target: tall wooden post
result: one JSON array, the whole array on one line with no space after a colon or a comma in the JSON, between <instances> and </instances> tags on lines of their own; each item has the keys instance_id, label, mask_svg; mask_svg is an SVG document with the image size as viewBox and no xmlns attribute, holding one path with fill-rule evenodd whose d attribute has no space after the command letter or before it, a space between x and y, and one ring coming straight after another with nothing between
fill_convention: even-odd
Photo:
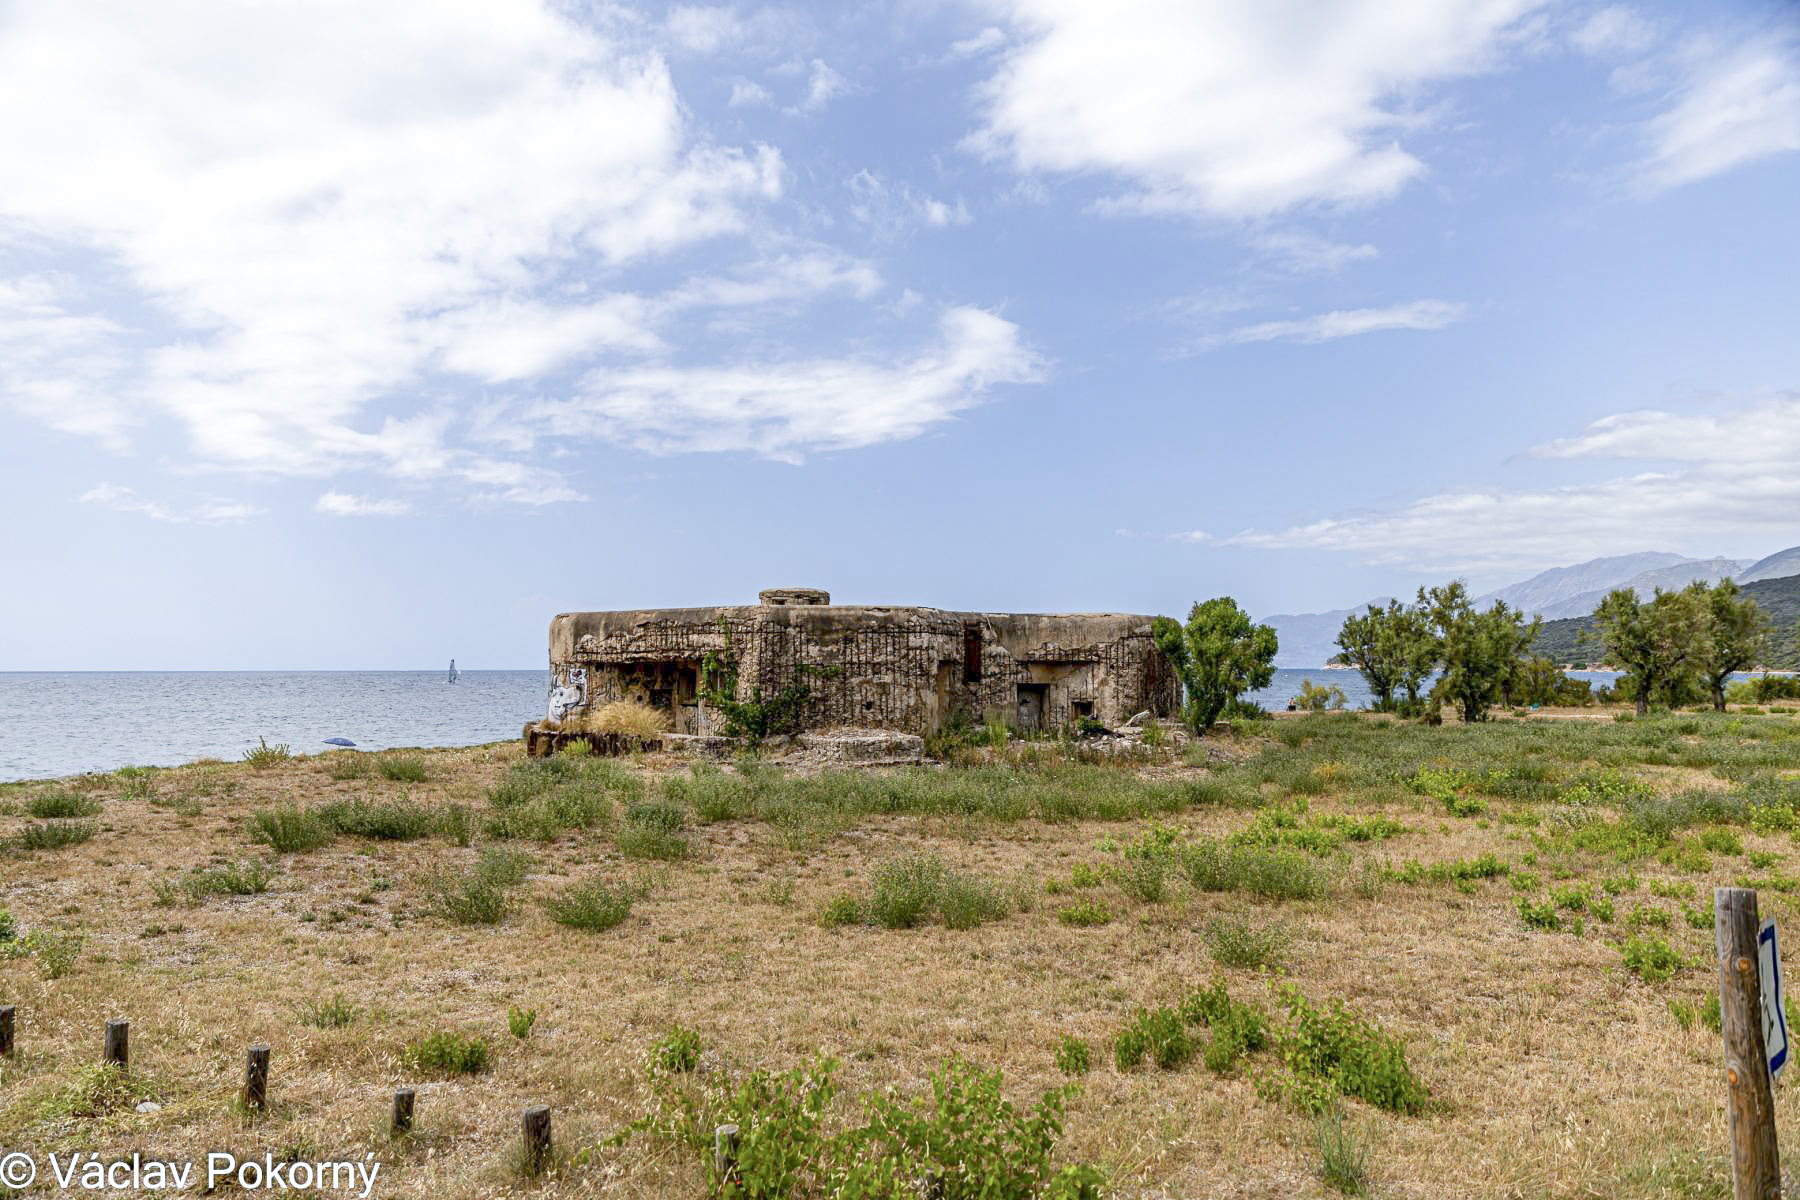
<instances>
[{"instance_id":1,"label":"tall wooden post","mask_svg":"<svg viewBox=\"0 0 1800 1200\"><path fill-rule=\"evenodd\" d=\"M123 1019L106 1021L103 1057L104 1062L118 1065L122 1070L129 1067L129 1022Z\"/></svg>"},{"instance_id":2,"label":"tall wooden post","mask_svg":"<svg viewBox=\"0 0 1800 1200\"><path fill-rule=\"evenodd\" d=\"M415 1088L400 1088L394 1093L392 1111L392 1130L396 1133L406 1133L412 1130L414 1118Z\"/></svg>"},{"instance_id":3,"label":"tall wooden post","mask_svg":"<svg viewBox=\"0 0 1800 1200\"><path fill-rule=\"evenodd\" d=\"M1751 888L1715 888L1715 933L1718 956L1722 1031L1725 1051L1729 1133L1732 1147L1734 1200L1779 1200L1781 1192L1775 1122L1762 1015L1760 970L1757 940L1759 928L1756 894Z\"/></svg>"},{"instance_id":4,"label":"tall wooden post","mask_svg":"<svg viewBox=\"0 0 1800 1200\"><path fill-rule=\"evenodd\" d=\"M0 1056L6 1056L14 1053L15 1025L15 1006L11 1005L0 1006Z\"/></svg>"}]
</instances>

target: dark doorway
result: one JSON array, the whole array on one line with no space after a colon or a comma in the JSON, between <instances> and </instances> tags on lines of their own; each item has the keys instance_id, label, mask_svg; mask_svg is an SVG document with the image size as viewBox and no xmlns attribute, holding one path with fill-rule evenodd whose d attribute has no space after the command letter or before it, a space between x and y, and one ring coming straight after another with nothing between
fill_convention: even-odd
<instances>
[{"instance_id":1,"label":"dark doorway","mask_svg":"<svg viewBox=\"0 0 1800 1200\"><path fill-rule=\"evenodd\" d=\"M1034 732L1043 729L1047 708L1048 684L1018 684L1017 689L1017 727L1022 732Z\"/></svg>"}]
</instances>

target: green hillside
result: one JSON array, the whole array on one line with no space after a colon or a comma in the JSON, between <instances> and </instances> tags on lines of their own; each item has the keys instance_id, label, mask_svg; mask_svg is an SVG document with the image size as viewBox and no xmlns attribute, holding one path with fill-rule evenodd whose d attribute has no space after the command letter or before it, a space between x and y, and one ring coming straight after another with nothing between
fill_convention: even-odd
<instances>
[{"instance_id":1,"label":"green hillside","mask_svg":"<svg viewBox=\"0 0 1800 1200\"><path fill-rule=\"evenodd\" d=\"M1743 585L1743 592L1754 598L1774 624L1774 634L1766 665L1791 668L1800 667L1800 632L1795 628L1800 621L1800 575L1761 580ZM1534 647L1535 651L1559 663L1578 663L1597 662L1604 658L1604 649L1599 640L1592 615L1544 622Z\"/></svg>"}]
</instances>

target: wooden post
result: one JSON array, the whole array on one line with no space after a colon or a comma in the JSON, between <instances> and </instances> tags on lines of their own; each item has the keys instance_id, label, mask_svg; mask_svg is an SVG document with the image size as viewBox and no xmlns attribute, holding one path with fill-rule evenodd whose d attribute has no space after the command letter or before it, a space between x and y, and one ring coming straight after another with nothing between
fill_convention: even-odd
<instances>
[{"instance_id":1,"label":"wooden post","mask_svg":"<svg viewBox=\"0 0 1800 1200\"><path fill-rule=\"evenodd\" d=\"M724 1124L716 1127L715 1134L714 1161L716 1176L720 1183L736 1180L738 1171L739 1126L735 1124Z\"/></svg>"},{"instance_id":2,"label":"wooden post","mask_svg":"<svg viewBox=\"0 0 1800 1200\"><path fill-rule=\"evenodd\" d=\"M522 1127L525 1171L527 1175L535 1176L541 1173L549 1159L552 1147L551 1126L551 1111L548 1106L538 1105L525 1108L522 1117Z\"/></svg>"},{"instance_id":3,"label":"wooden post","mask_svg":"<svg viewBox=\"0 0 1800 1200\"><path fill-rule=\"evenodd\" d=\"M401 1088L396 1091L393 1098L392 1121L392 1130L396 1133L405 1133L411 1131L413 1123L415 1092L414 1088Z\"/></svg>"},{"instance_id":4,"label":"wooden post","mask_svg":"<svg viewBox=\"0 0 1800 1200\"><path fill-rule=\"evenodd\" d=\"M1778 1200L1781 1194L1775 1121L1762 1018L1756 892L1750 888L1715 888L1715 933L1718 956L1722 1031L1725 1050L1729 1134L1732 1148L1734 1200Z\"/></svg>"},{"instance_id":5,"label":"wooden post","mask_svg":"<svg viewBox=\"0 0 1800 1200\"><path fill-rule=\"evenodd\" d=\"M106 1024L103 1056L104 1062L117 1064L122 1070L129 1067L129 1022L122 1020L108 1020Z\"/></svg>"},{"instance_id":6,"label":"wooden post","mask_svg":"<svg viewBox=\"0 0 1800 1200\"><path fill-rule=\"evenodd\" d=\"M15 1006L11 1005L0 1006L0 1056L6 1056L14 1053L15 1031Z\"/></svg>"},{"instance_id":7,"label":"wooden post","mask_svg":"<svg viewBox=\"0 0 1800 1200\"><path fill-rule=\"evenodd\" d=\"M243 1094L243 1103L246 1108L255 1111L266 1110L266 1097L269 1065L270 1047L265 1044L257 1044L249 1047L247 1053Z\"/></svg>"}]
</instances>

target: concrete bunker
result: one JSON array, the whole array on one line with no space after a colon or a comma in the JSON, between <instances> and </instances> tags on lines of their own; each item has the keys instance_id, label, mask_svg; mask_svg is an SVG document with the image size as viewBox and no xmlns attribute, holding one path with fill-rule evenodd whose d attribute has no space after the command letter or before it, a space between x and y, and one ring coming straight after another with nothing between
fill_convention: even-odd
<instances>
[{"instance_id":1,"label":"concrete bunker","mask_svg":"<svg viewBox=\"0 0 1800 1200\"><path fill-rule=\"evenodd\" d=\"M663 711L674 734L723 734L725 718L706 698L725 689L738 702L776 696L800 682L806 690L794 728L799 731L854 727L929 734L959 716L975 721L1001 718L1022 732L1054 731L1089 721L1116 728L1141 711L1164 717L1177 709L1177 679L1151 637L1151 616L1127 614L1026 614L954 612L925 607L834 605L823 588L781 588L762 591L757 605L560 614L550 623L549 650L552 686L547 716L569 722L614 701L629 700Z\"/></svg>"}]
</instances>

